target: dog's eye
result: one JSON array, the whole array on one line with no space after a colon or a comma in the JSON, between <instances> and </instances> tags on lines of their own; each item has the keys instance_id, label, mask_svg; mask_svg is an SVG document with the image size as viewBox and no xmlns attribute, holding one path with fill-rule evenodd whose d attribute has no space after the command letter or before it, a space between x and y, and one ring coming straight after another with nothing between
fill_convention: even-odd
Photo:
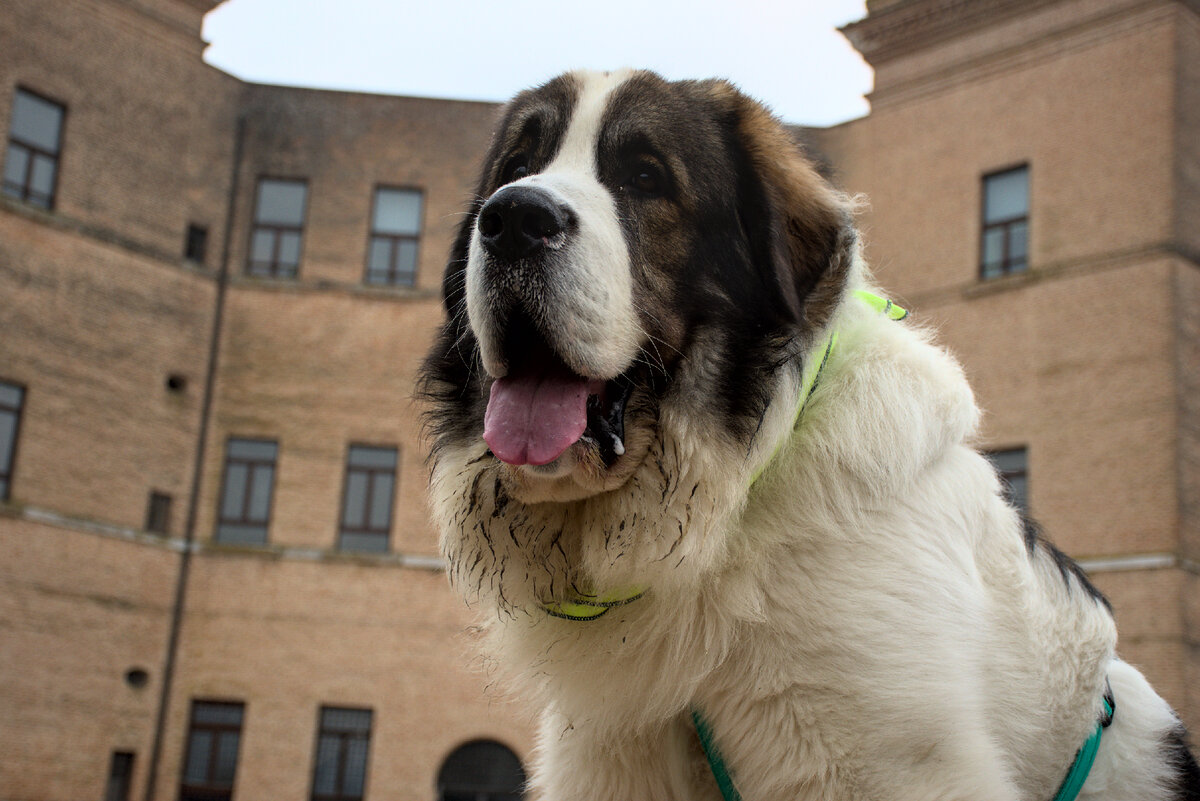
<instances>
[{"instance_id":1,"label":"dog's eye","mask_svg":"<svg viewBox=\"0 0 1200 801\"><path fill-rule=\"evenodd\" d=\"M648 197L657 197L663 195L665 188L665 180L661 169L656 165L649 163L643 163L636 166L632 171L626 185L639 194Z\"/></svg>"},{"instance_id":2,"label":"dog's eye","mask_svg":"<svg viewBox=\"0 0 1200 801\"><path fill-rule=\"evenodd\" d=\"M504 167L501 173L501 184L507 184L525 177L530 174L529 159L524 153L518 153L509 158Z\"/></svg>"}]
</instances>

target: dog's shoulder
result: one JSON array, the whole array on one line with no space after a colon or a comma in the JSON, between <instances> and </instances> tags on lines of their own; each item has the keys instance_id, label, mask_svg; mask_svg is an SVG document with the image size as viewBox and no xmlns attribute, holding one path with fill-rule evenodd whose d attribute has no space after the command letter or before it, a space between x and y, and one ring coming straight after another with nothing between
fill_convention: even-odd
<instances>
[{"instance_id":1,"label":"dog's shoulder","mask_svg":"<svg viewBox=\"0 0 1200 801\"><path fill-rule=\"evenodd\" d=\"M797 443L806 451L796 456L802 460L827 459L879 492L894 492L954 446L971 446L980 423L980 411L961 365L951 353L937 343L932 330L910 316L902 321L893 321L864 304L848 298L835 321L836 340L827 365L805 411Z\"/></svg>"}]
</instances>

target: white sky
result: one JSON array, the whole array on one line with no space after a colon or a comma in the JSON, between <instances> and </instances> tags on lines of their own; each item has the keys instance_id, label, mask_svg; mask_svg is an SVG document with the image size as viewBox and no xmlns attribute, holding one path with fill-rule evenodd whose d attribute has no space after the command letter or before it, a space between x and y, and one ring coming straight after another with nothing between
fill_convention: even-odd
<instances>
[{"instance_id":1,"label":"white sky","mask_svg":"<svg viewBox=\"0 0 1200 801\"><path fill-rule=\"evenodd\" d=\"M866 114L868 108L863 95L871 89L872 72L835 27L865 16L865 0L607 0L603 4L556 0L267 0L228 0L205 19L206 61L247 81L397 94L499 101L570 68L608 69L626 66L651 68L669 78L726 77L768 104L788 122L828 126Z\"/></svg>"}]
</instances>

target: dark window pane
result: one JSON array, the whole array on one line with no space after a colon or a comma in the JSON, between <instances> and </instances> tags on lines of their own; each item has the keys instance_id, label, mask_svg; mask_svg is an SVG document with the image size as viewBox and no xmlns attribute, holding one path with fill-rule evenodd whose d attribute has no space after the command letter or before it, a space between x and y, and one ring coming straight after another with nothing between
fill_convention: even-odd
<instances>
[{"instance_id":1,"label":"dark window pane","mask_svg":"<svg viewBox=\"0 0 1200 801\"><path fill-rule=\"evenodd\" d=\"M255 217L255 222L288 226L299 226L303 224L306 187L304 183L295 181L263 180L259 183Z\"/></svg>"},{"instance_id":2,"label":"dark window pane","mask_svg":"<svg viewBox=\"0 0 1200 801\"><path fill-rule=\"evenodd\" d=\"M385 530L389 528L392 502L392 493L394 481L394 473L376 473L372 475L371 505L369 527L375 530Z\"/></svg>"},{"instance_id":3,"label":"dark window pane","mask_svg":"<svg viewBox=\"0 0 1200 801\"><path fill-rule=\"evenodd\" d=\"M346 763L344 769L342 790L345 795L361 796L363 792L368 750L368 740L363 737L356 737L346 743Z\"/></svg>"},{"instance_id":4,"label":"dark window pane","mask_svg":"<svg viewBox=\"0 0 1200 801\"><path fill-rule=\"evenodd\" d=\"M997 270L1001 268L1004 252L1005 232L1003 228L993 228L984 232L983 243L983 263L985 271L995 268Z\"/></svg>"},{"instance_id":5,"label":"dark window pane","mask_svg":"<svg viewBox=\"0 0 1200 801\"><path fill-rule=\"evenodd\" d=\"M506 793L518 798L525 783L524 771L515 754L502 744L492 741L478 741L461 746L449 755L439 771L437 784L444 798L504 798Z\"/></svg>"},{"instance_id":6,"label":"dark window pane","mask_svg":"<svg viewBox=\"0 0 1200 801\"><path fill-rule=\"evenodd\" d=\"M15 448L16 441L17 415L13 412L5 410L0 410L0 474L8 475L11 471L12 465L12 458Z\"/></svg>"},{"instance_id":7,"label":"dark window pane","mask_svg":"<svg viewBox=\"0 0 1200 801\"><path fill-rule=\"evenodd\" d=\"M369 251L368 266L369 271L385 274L390 269L391 249L391 239L376 237L371 239Z\"/></svg>"},{"instance_id":8,"label":"dark window pane","mask_svg":"<svg viewBox=\"0 0 1200 801\"><path fill-rule=\"evenodd\" d=\"M21 387L14 385L0 382L0 407L6 407L13 409L19 408L22 404L24 396L24 391Z\"/></svg>"},{"instance_id":9,"label":"dark window pane","mask_svg":"<svg viewBox=\"0 0 1200 801\"><path fill-rule=\"evenodd\" d=\"M314 778L314 793L331 795L337 792L337 783L341 738L333 736L320 736Z\"/></svg>"},{"instance_id":10,"label":"dark window pane","mask_svg":"<svg viewBox=\"0 0 1200 801\"><path fill-rule=\"evenodd\" d=\"M277 258L277 262L281 265L285 265L293 267L299 264L301 235L298 232L280 232Z\"/></svg>"},{"instance_id":11,"label":"dark window pane","mask_svg":"<svg viewBox=\"0 0 1200 801\"><path fill-rule=\"evenodd\" d=\"M14 194L20 195L20 188L25 185L29 162L30 152L25 148L16 144L10 144L7 153L4 169L4 181L6 186L10 186Z\"/></svg>"},{"instance_id":12,"label":"dark window pane","mask_svg":"<svg viewBox=\"0 0 1200 801\"><path fill-rule=\"evenodd\" d=\"M171 504L172 499L169 494L151 491L147 515L146 531L167 535L169 528Z\"/></svg>"},{"instance_id":13,"label":"dark window pane","mask_svg":"<svg viewBox=\"0 0 1200 801\"><path fill-rule=\"evenodd\" d=\"M247 511L247 519L256 522L266 521L269 516L270 502L274 469L270 466L256 465L252 473L250 502Z\"/></svg>"},{"instance_id":14,"label":"dark window pane","mask_svg":"<svg viewBox=\"0 0 1200 801\"><path fill-rule=\"evenodd\" d=\"M229 441L228 448L228 455L232 458L261 461L274 461L279 448L275 442L263 440L246 440L234 439Z\"/></svg>"},{"instance_id":15,"label":"dark window pane","mask_svg":"<svg viewBox=\"0 0 1200 801\"><path fill-rule=\"evenodd\" d=\"M114 752L110 765L110 771L105 793L105 801L128 801L130 792L134 759L134 754L127 752Z\"/></svg>"},{"instance_id":16,"label":"dark window pane","mask_svg":"<svg viewBox=\"0 0 1200 801\"><path fill-rule=\"evenodd\" d=\"M235 776L238 748L240 736L238 732L222 732L218 735L216 756L213 768L213 783L225 785L231 785Z\"/></svg>"},{"instance_id":17,"label":"dark window pane","mask_svg":"<svg viewBox=\"0 0 1200 801\"><path fill-rule=\"evenodd\" d=\"M33 167L30 177L29 187L31 191L47 197L51 195L53 190L56 162L52 158L39 154L33 156Z\"/></svg>"},{"instance_id":18,"label":"dark window pane","mask_svg":"<svg viewBox=\"0 0 1200 801\"><path fill-rule=\"evenodd\" d=\"M416 271L417 261L417 243L413 240L403 240L398 243L398 250L395 267L398 283L411 283Z\"/></svg>"},{"instance_id":19,"label":"dark window pane","mask_svg":"<svg viewBox=\"0 0 1200 801\"><path fill-rule=\"evenodd\" d=\"M395 469L397 463L397 449L388 447L353 446L349 449L348 462L351 466L370 468Z\"/></svg>"},{"instance_id":20,"label":"dark window pane","mask_svg":"<svg viewBox=\"0 0 1200 801\"><path fill-rule=\"evenodd\" d=\"M377 233L415 236L419 233L420 223L421 193L414 190L390 189L377 189L373 221L373 231Z\"/></svg>"},{"instance_id":21,"label":"dark window pane","mask_svg":"<svg viewBox=\"0 0 1200 801\"><path fill-rule=\"evenodd\" d=\"M275 232L270 230L256 230L252 238L251 251L251 259L255 262L270 263L274 254Z\"/></svg>"},{"instance_id":22,"label":"dark window pane","mask_svg":"<svg viewBox=\"0 0 1200 801\"><path fill-rule=\"evenodd\" d=\"M213 732L204 730L193 730L190 737L184 773L184 782L197 784L204 783L208 777L208 769L212 745Z\"/></svg>"},{"instance_id":23,"label":"dark window pane","mask_svg":"<svg viewBox=\"0 0 1200 801\"><path fill-rule=\"evenodd\" d=\"M221 509L222 517L228 519L241 519L245 504L246 481L248 473L248 467L244 464L234 463L228 465Z\"/></svg>"},{"instance_id":24,"label":"dark window pane","mask_svg":"<svg viewBox=\"0 0 1200 801\"><path fill-rule=\"evenodd\" d=\"M243 705L236 703L197 702L193 706L193 719L194 723L236 727L240 727L243 719Z\"/></svg>"},{"instance_id":25,"label":"dark window pane","mask_svg":"<svg viewBox=\"0 0 1200 801\"><path fill-rule=\"evenodd\" d=\"M1028 216L1028 171L1025 167L990 176L985 179L985 201L984 222L989 223Z\"/></svg>"},{"instance_id":26,"label":"dark window pane","mask_svg":"<svg viewBox=\"0 0 1200 801\"><path fill-rule=\"evenodd\" d=\"M362 709L322 708L321 725L322 730L362 734L369 732L372 715L371 710Z\"/></svg>"},{"instance_id":27,"label":"dark window pane","mask_svg":"<svg viewBox=\"0 0 1200 801\"><path fill-rule=\"evenodd\" d=\"M58 153L63 111L62 107L23 91L18 91L14 99L11 121L11 134L13 138L51 153Z\"/></svg>"},{"instance_id":28,"label":"dark window pane","mask_svg":"<svg viewBox=\"0 0 1200 801\"><path fill-rule=\"evenodd\" d=\"M189 223L186 234L184 254L185 258L191 261L203 263L206 257L208 230L204 227Z\"/></svg>"},{"instance_id":29,"label":"dark window pane","mask_svg":"<svg viewBox=\"0 0 1200 801\"><path fill-rule=\"evenodd\" d=\"M1009 238L1009 261L1014 264L1019 264L1023 266L1027 259L1027 234L1028 228L1027 223L1021 222L1010 225L1008 234Z\"/></svg>"},{"instance_id":30,"label":"dark window pane","mask_svg":"<svg viewBox=\"0 0 1200 801\"><path fill-rule=\"evenodd\" d=\"M365 513L366 496L368 485L368 474L357 471L351 471L347 476L345 507L343 518L343 526L350 528L363 528L365 521Z\"/></svg>"}]
</instances>

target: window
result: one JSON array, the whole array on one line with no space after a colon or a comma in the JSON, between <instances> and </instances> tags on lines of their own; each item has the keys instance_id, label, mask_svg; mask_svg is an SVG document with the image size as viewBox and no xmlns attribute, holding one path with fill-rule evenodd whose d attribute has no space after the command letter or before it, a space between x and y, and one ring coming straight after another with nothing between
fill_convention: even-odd
<instances>
[{"instance_id":1,"label":"window","mask_svg":"<svg viewBox=\"0 0 1200 801\"><path fill-rule=\"evenodd\" d=\"M61 105L23 89L17 89L12 107L8 145L4 167L2 188L4 194L45 209L53 208L54 202L65 108Z\"/></svg>"},{"instance_id":2,"label":"window","mask_svg":"<svg viewBox=\"0 0 1200 801\"><path fill-rule=\"evenodd\" d=\"M134 754L130 752L114 752L111 759L109 776L106 786L105 801L129 801L134 759Z\"/></svg>"},{"instance_id":3,"label":"window","mask_svg":"<svg viewBox=\"0 0 1200 801\"><path fill-rule=\"evenodd\" d=\"M422 193L417 190L379 187L375 192L371 231L368 252L366 283L378 285L396 285L409 286L414 284L417 264L417 247L421 222Z\"/></svg>"},{"instance_id":4,"label":"window","mask_svg":"<svg viewBox=\"0 0 1200 801\"><path fill-rule=\"evenodd\" d=\"M349 449L339 541L339 549L351 551L386 552L388 547L398 454L395 447L375 447L352 444Z\"/></svg>"},{"instance_id":5,"label":"window","mask_svg":"<svg viewBox=\"0 0 1200 801\"><path fill-rule=\"evenodd\" d=\"M1027 165L985 176L983 180L983 222L981 244L981 278L988 279L1026 270L1028 266L1028 253L1029 171Z\"/></svg>"},{"instance_id":6,"label":"window","mask_svg":"<svg viewBox=\"0 0 1200 801\"><path fill-rule=\"evenodd\" d=\"M305 213L307 188L305 182L292 180L261 179L258 185L247 273L256 276L294 278L298 270Z\"/></svg>"},{"instance_id":7,"label":"window","mask_svg":"<svg viewBox=\"0 0 1200 801\"><path fill-rule=\"evenodd\" d=\"M1027 461L1027 448L1021 447L984 453L1000 475L1006 500L1024 515L1029 515Z\"/></svg>"},{"instance_id":8,"label":"window","mask_svg":"<svg viewBox=\"0 0 1200 801\"><path fill-rule=\"evenodd\" d=\"M0 501L8 500L11 496L11 485L24 396L24 389L20 386L0 381Z\"/></svg>"},{"instance_id":9,"label":"window","mask_svg":"<svg viewBox=\"0 0 1200 801\"><path fill-rule=\"evenodd\" d=\"M273 440L230 439L227 444L225 471L220 500L216 540L224 543L257 545L266 544L278 447Z\"/></svg>"},{"instance_id":10,"label":"window","mask_svg":"<svg viewBox=\"0 0 1200 801\"><path fill-rule=\"evenodd\" d=\"M360 801L364 794L372 715L371 710L322 707L320 711L319 728L311 797L312 801Z\"/></svg>"},{"instance_id":11,"label":"window","mask_svg":"<svg viewBox=\"0 0 1200 801\"><path fill-rule=\"evenodd\" d=\"M170 517L172 498L169 494L154 491L150 492L145 531L165 535L169 533Z\"/></svg>"},{"instance_id":12,"label":"window","mask_svg":"<svg viewBox=\"0 0 1200 801\"><path fill-rule=\"evenodd\" d=\"M230 801L236 772L244 707L241 703L227 702L193 701L179 797L179 801Z\"/></svg>"},{"instance_id":13,"label":"window","mask_svg":"<svg viewBox=\"0 0 1200 801\"><path fill-rule=\"evenodd\" d=\"M201 264L205 262L206 256L208 231L206 227L194 224L189 224L186 232L184 252L185 259Z\"/></svg>"},{"instance_id":14,"label":"window","mask_svg":"<svg viewBox=\"0 0 1200 801\"><path fill-rule=\"evenodd\" d=\"M481 740L465 744L458 748L447 757L438 774L438 801L520 801L525 781L525 773L516 755L504 745L493 741Z\"/></svg>"}]
</instances>

